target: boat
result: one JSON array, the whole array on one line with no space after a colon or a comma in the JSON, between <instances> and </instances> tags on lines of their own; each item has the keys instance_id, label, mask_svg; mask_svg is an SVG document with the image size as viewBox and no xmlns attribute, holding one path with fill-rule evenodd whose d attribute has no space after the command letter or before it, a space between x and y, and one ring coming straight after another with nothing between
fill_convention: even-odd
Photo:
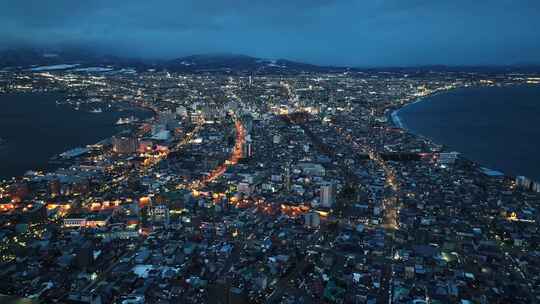
<instances>
[{"instance_id":1,"label":"boat","mask_svg":"<svg viewBox=\"0 0 540 304\"><path fill-rule=\"evenodd\" d=\"M132 117L121 118L120 117L116 123L116 125L123 125L133 123L138 121L138 118L131 116Z\"/></svg>"},{"instance_id":2,"label":"boat","mask_svg":"<svg viewBox=\"0 0 540 304\"><path fill-rule=\"evenodd\" d=\"M96 114L101 113L103 112L101 108L98 108L90 110L90 113L94 113Z\"/></svg>"}]
</instances>

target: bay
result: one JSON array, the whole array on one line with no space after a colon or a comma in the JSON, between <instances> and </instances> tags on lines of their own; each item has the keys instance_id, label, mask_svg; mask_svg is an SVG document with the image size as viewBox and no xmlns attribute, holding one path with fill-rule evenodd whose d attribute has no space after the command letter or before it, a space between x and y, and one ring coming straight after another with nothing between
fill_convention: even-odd
<instances>
[{"instance_id":1,"label":"bay","mask_svg":"<svg viewBox=\"0 0 540 304\"><path fill-rule=\"evenodd\" d=\"M406 106L397 113L405 128L414 133L425 136L440 144L446 145L449 149L461 152L468 158L486 167L498 170L510 175L524 175L535 180L540 180L540 86L528 85L516 86L463 88L427 97L416 103Z\"/></svg>"},{"instance_id":2,"label":"bay","mask_svg":"<svg viewBox=\"0 0 540 304\"><path fill-rule=\"evenodd\" d=\"M56 101L66 99L62 93L14 93L12 94L0 94L0 137L3 141L0 145L0 179L8 178L21 175L30 170L45 170L51 168L47 161L52 157L75 147L83 147L89 144L93 144L111 136L120 131L119 127L114 124L119 118L134 115L140 118L150 117L150 112L140 109L120 110L111 110L103 108L103 113L91 113L87 110L76 110L66 105L57 105Z\"/></svg>"}]
</instances>

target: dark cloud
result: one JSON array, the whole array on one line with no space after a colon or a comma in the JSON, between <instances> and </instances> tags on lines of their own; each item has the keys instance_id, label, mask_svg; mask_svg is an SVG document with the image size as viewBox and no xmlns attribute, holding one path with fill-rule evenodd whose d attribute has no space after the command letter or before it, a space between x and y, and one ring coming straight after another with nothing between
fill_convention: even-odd
<instances>
[{"instance_id":1,"label":"dark cloud","mask_svg":"<svg viewBox=\"0 0 540 304\"><path fill-rule=\"evenodd\" d=\"M540 61L540 41L538 31L540 27L540 1L522 0L446 0L374 0L370 1L352 0L171 0L160 1L126 0L92 0L88 1L56 0L45 1L31 0L5 0L0 3L0 41L4 47L20 45L50 46L65 45L84 46L119 55L150 57L172 57L201 52L233 52L265 57L282 57L319 63L358 65L406 65L439 63L448 64L485 64Z\"/></svg>"}]
</instances>

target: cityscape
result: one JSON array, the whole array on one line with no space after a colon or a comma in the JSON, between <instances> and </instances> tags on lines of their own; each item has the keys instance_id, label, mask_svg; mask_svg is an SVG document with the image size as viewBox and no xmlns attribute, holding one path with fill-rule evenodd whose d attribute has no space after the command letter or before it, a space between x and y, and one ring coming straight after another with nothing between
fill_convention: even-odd
<instances>
[{"instance_id":1,"label":"cityscape","mask_svg":"<svg viewBox=\"0 0 540 304\"><path fill-rule=\"evenodd\" d=\"M540 304L540 71L540 0L451 1L403 0L248 0L72 1L0 0L0 304Z\"/></svg>"},{"instance_id":2,"label":"cityscape","mask_svg":"<svg viewBox=\"0 0 540 304\"><path fill-rule=\"evenodd\" d=\"M538 231L540 185L523 176L514 178L483 167L442 146L403 129L395 111L424 97L463 87L502 86L540 82L539 74L503 73L434 72L416 75L384 71L325 73L309 72L290 75L227 73L176 74L165 71L111 70L106 73L92 69L80 71L55 67L28 71L7 71L1 74L2 92L60 92L67 97L60 106L101 111L117 104L151 110L154 115L142 120L131 116L116 123L128 128L100 142L66 151L51 159L60 167L49 172L33 171L0 183L2 294L52 303L534 303L540 298Z\"/></svg>"}]
</instances>

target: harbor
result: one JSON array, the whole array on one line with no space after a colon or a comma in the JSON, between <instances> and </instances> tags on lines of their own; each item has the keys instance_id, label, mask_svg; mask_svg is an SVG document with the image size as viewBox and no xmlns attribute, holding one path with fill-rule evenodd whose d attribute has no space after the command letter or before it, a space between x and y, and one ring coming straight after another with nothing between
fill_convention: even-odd
<instances>
[{"instance_id":1,"label":"harbor","mask_svg":"<svg viewBox=\"0 0 540 304\"><path fill-rule=\"evenodd\" d=\"M94 112L89 111L76 110L77 104L70 105L66 101L68 97L62 93L18 93L16 94L0 94L0 104L3 110L0 116L0 161L3 165L0 174L0 180L23 174L28 170L44 170L56 168L59 163L63 163L63 158L59 154L70 155L67 151L79 147L94 144L119 132L140 119L151 117L151 112L124 105L113 107L93 107ZM126 121L127 124L118 124L119 121Z\"/></svg>"}]
</instances>

